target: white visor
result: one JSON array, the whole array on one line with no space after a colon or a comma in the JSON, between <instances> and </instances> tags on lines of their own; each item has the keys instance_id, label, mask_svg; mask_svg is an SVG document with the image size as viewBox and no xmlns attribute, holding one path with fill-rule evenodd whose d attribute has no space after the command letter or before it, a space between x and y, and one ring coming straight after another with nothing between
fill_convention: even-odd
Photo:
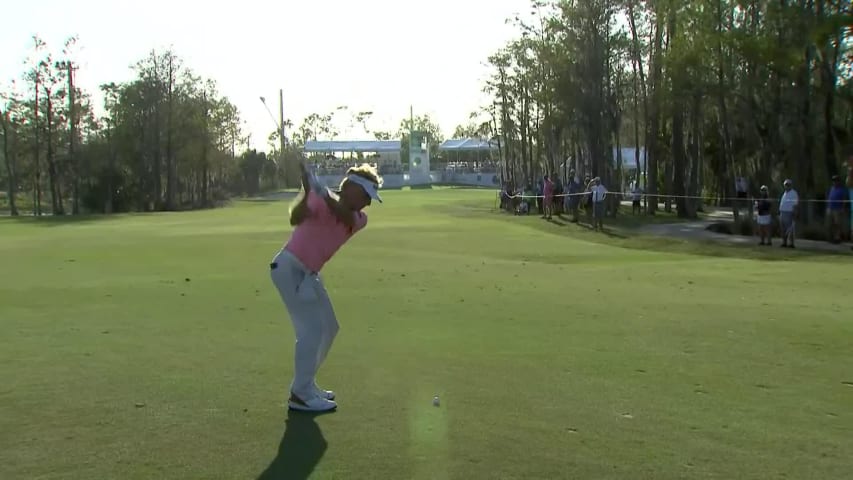
<instances>
[{"instance_id":1,"label":"white visor","mask_svg":"<svg viewBox=\"0 0 853 480\"><path fill-rule=\"evenodd\" d=\"M370 198L378 201L382 204L382 200L378 192L379 186L375 183L368 180L358 175L352 175L346 176L346 181L350 181L359 185L360 185Z\"/></svg>"}]
</instances>

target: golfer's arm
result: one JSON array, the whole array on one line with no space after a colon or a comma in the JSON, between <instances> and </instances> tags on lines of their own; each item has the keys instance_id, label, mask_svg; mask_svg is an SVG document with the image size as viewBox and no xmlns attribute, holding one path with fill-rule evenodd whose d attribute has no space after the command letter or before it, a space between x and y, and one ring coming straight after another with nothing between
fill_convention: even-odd
<instances>
[{"instance_id":1,"label":"golfer's arm","mask_svg":"<svg viewBox=\"0 0 853 480\"><path fill-rule=\"evenodd\" d=\"M324 199L327 205L336 217L343 223L349 227L351 227L354 225L354 221L351 212L346 212L342 207L338 199L334 198L330 195L326 195Z\"/></svg>"},{"instance_id":2,"label":"golfer's arm","mask_svg":"<svg viewBox=\"0 0 853 480\"><path fill-rule=\"evenodd\" d=\"M297 204L292 207L290 211L290 222L291 226L295 226L300 224L309 216L309 211L307 203L308 196L307 191L302 193L302 197Z\"/></svg>"}]
</instances>

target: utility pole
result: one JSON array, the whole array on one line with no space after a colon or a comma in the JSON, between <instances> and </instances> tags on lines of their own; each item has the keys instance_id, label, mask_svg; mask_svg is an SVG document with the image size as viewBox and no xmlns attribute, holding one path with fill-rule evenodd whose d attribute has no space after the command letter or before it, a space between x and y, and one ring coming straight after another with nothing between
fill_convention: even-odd
<instances>
[{"instance_id":1,"label":"utility pole","mask_svg":"<svg viewBox=\"0 0 853 480\"><path fill-rule=\"evenodd\" d=\"M286 144L285 135L285 131L283 111L284 110L283 103L283 89L280 89L279 121L280 133L280 145L281 157L280 162L282 170L282 174L284 179L285 188L290 186L285 151Z\"/></svg>"}]
</instances>

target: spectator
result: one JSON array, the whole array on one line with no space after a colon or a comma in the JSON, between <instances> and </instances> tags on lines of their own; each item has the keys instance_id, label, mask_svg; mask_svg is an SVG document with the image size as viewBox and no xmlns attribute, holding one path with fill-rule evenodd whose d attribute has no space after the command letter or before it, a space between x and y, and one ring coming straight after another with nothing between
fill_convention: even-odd
<instances>
[{"instance_id":1,"label":"spectator","mask_svg":"<svg viewBox=\"0 0 853 480\"><path fill-rule=\"evenodd\" d=\"M605 211L605 198L608 190L602 185L600 177L595 177L592 182L592 185L590 189L591 193L592 208L593 214L593 224L594 230L603 230L603 219Z\"/></svg>"},{"instance_id":2,"label":"spectator","mask_svg":"<svg viewBox=\"0 0 853 480\"><path fill-rule=\"evenodd\" d=\"M578 223L579 219L579 207L581 198L579 194L582 193L583 189L579 179L576 175L574 169L569 173L569 177L567 181L566 193L568 194L565 198L564 202L566 206L567 210L571 211L572 215L572 223Z\"/></svg>"},{"instance_id":3,"label":"spectator","mask_svg":"<svg viewBox=\"0 0 853 480\"><path fill-rule=\"evenodd\" d=\"M760 241L759 245L772 245L772 238L771 225L772 221L771 210L771 203L769 199L768 187L764 184L760 189L760 194L759 199L756 203L757 219Z\"/></svg>"},{"instance_id":4,"label":"spectator","mask_svg":"<svg viewBox=\"0 0 853 480\"><path fill-rule=\"evenodd\" d=\"M842 239L842 231L845 219L844 218L845 210L848 204L848 193L846 188L842 185L840 177L837 175L832 176L832 186L829 191L828 196L828 214L830 222L830 241L833 243L840 243Z\"/></svg>"},{"instance_id":5,"label":"spectator","mask_svg":"<svg viewBox=\"0 0 853 480\"><path fill-rule=\"evenodd\" d=\"M549 177L549 175L545 175L542 182L543 206L543 213L542 218L545 218L549 220L552 218L554 194L554 184Z\"/></svg>"},{"instance_id":6,"label":"spectator","mask_svg":"<svg viewBox=\"0 0 853 480\"><path fill-rule=\"evenodd\" d=\"M561 200L564 193L564 185L559 175L551 175L554 183L554 188L552 204L553 212L559 215L563 213L562 204Z\"/></svg>"},{"instance_id":7,"label":"spectator","mask_svg":"<svg viewBox=\"0 0 853 480\"><path fill-rule=\"evenodd\" d=\"M783 184L784 192L780 200L780 204L779 208L782 239L782 243L781 247L795 248L795 224L798 214L798 208L799 200L798 193L794 190L790 179L786 179Z\"/></svg>"},{"instance_id":8,"label":"spectator","mask_svg":"<svg viewBox=\"0 0 853 480\"><path fill-rule=\"evenodd\" d=\"M640 187L638 181L636 181L632 190L632 213L635 215L642 213L641 200L643 191Z\"/></svg>"}]
</instances>

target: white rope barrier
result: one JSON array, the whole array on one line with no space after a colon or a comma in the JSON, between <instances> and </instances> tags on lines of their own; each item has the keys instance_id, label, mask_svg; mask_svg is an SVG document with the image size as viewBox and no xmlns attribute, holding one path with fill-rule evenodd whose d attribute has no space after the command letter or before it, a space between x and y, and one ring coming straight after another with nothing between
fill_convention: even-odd
<instances>
[{"instance_id":1,"label":"white rope barrier","mask_svg":"<svg viewBox=\"0 0 853 480\"><path fill-rule=\"evenodd\" d=\"M666 199L676 199L680 198L685 199L694 199L714 201L757 201L761 200L776 201L782 200L780 197L769 197L765 199L753 197L744 198L730 197L702 196L655 194L642 193L640 198L656 197ZM851 199L838 200L820 199L804 199L800 198L798 203L828 203L832 202L849 203L853 203ZM572 193L556 194L552 195L553 198L576 197L591 196L593 192L583 192L579 193ZM544 195L511 194L506 197L512 199L545 198ZM633 199L634 192L611 192L609 191L605 193L605 198L614 195L619 195ZM498 190L497 193L499 197L506 192Z\"/></svg>"}]
</instances>

